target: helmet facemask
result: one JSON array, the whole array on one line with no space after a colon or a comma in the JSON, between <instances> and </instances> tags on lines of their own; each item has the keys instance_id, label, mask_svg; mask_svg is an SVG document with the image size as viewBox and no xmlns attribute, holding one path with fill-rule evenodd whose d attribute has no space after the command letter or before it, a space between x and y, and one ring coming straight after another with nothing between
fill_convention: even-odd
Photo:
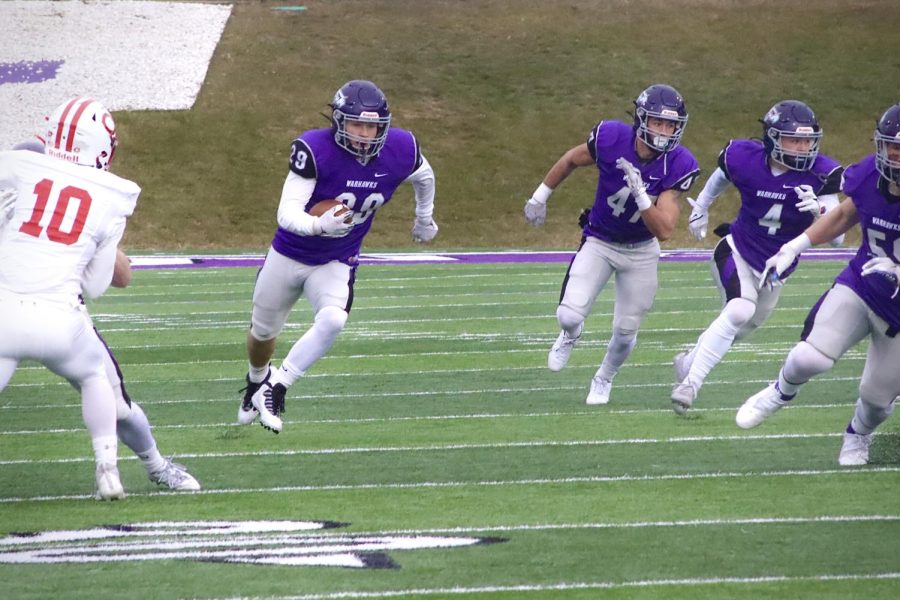
<instances>
[{"instance_id":1,"label":"helmet facemask","mask_svg":"<svg viewBox=\"0 0 900 600\"><path fill-rule=\"evenodd\" d=\"M367 163L378 154L385 144L391 120L391 116L383 117L376 112L364 111L359 115L345 113L339 109L335 109L332 114L335 132L335 142L350 153L358 157L363 164ZM377 134L372 138L355 135L348 131L347 125L350 121L362 123L374 123L377 127Z\"/></svg>"},{"instance_id":2,"label":"helmet facemask","mask_svg":"<svg viewBox=\"0 0 900 600\"><path fill-rule=\"evenodd\" d=\"M665 109L659 112L652 112L639 107L635 113L635 117L638 122L637 133L639 137L648 147L657 152L664 153L672 150L679 145L682 136L688 119L688 115L680 116L676 111ZM656 118L676 123L672 134L668 135L651 131L649 127L650 118Z\"/></svg>"},{"instance_id":3,"label":"helmet facemask","mask_svg":"<svg viewBox=\"0 0 900 600\"><path fill-rule=\"evenodd\" d=\"M880 175L888 181L900 186L900 160L891 160L888 146L892 144L900 145L900 104L897 104L886 111L879 121L874 135L876 167Z\"/></svg>"},{"instance_id":4,"label":"helmet facemask","mask_svg":"<svg viewBox=\"0 0 900 600\"><path fill-rule=\"evenodd\" d=\"M811 127L799 127L794 131L787 133L771 126L765 133L771 144L770 156L774 161L791 170L800 171L807 171L812 167L818 155L822 132ZM807 151L785 149L783 142L783 138L812 139Z\"/></svg>"}]
</instances>

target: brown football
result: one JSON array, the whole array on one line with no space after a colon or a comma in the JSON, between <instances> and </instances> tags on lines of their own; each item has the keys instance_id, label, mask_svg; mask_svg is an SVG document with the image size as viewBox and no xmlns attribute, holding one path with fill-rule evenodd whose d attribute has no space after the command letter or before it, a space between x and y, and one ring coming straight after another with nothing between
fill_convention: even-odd
<instances>
[{"instance_id":1,"label":"brown football","mask_svg":"<svg viewBox=\"0 0 900 600\"><path fill-rule=\"evenodd\" d=\"M335 206L343 206L342 202L332 199L325 199L327 200L322 200L314 204L309 210L309 214L316 216L320 216L330 209ZM336 213L338 216L346 214L345 222L349 222L352 215L349 209L345 205L344 208Z\"/></svg>"}]
</instances>

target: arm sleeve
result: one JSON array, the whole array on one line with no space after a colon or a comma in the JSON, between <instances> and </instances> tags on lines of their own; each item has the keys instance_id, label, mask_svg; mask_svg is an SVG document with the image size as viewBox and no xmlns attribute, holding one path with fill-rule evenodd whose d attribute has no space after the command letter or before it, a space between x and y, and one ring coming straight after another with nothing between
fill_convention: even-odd
<instances>
[{"instance_id":1,"label":"arm sleeve","mask_svg":"<svg viewBox=\"0 0 900 600\"><path fill-rule=\"evenodd\" d=\"M819 196L819 201L824 207L826 213L836 208L839 204L839 196L835 193ZM841 246L843 243L845 238L845 234L841 234L828 242L831 246L836 247Z\"/></svg>"},{"instance_id":2,"label":"arm sleeve","mask_svg":"<svg viewBox=\"0 0 900 600\"><path fill-rule=\"evenodd\" d=\"M433 214L435 194L435 178L433 170L430 164L423 155L421 164L407 179L413 186L416 204L415 210L416 218L425 221L431 219Z\"/></svg>"},{"instance_id":3,"label":"arm sleeve","mask_svg":"<svg viewBox=\"0 0 900 600\"><path fill-rule=\"evenodd\" d=\"M292 172L286 177L277 214L278 225L284 229L300 235L309 236L319 234L316 230L317 218L305 211L305 207L312 196L316 183L316 179L307 179Z\"/></svg>"},{"instance_id":4,"label":"arm sleeve","mask_svg":"<svg viewBox=\"0 0 900 600\"><path fill-rule=\"evenodd\" d=\"M126 219L119 219L110 235L101 241L93 257L86 267L82 277L82 289L85 295L90 298L96 298L102 295L107 289L112 281L117 252L118 244L124 233Z\"/></svg>"},{"instance_id":5,"label":"arm sleeve","mask_svg":"<svg viewBox=\"0 0 900 600\"><path fill-rule=\"evenodd\" d=\"M703 208L708 209L718 196L723 193L730 183L729 179L723 170L719 167L714 171L706 182L703 188L698 196L696 201L699 206Z\"/></svg>"}]
</instances>

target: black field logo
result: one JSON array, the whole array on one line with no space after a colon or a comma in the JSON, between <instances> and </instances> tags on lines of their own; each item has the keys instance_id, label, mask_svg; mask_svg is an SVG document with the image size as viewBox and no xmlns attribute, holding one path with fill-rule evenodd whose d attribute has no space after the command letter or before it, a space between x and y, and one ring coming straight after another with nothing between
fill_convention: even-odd
<instances>
[{"instance_id":1,"label":"black field logo","mask_svg":"<svg viewBox=\"0 0 900 600\"><path fill-rule=\"evenodd\" d=\"M429 535L358 534L322 533L326 530L346 527L346 523L322 521L187 521L183 522L155 522L105 526L81 530L12 533L0 539L0 564L43 564L175 560L290 566L332 566L352 568L399 568L387 551L452 548L502 542L507 539L491 537L449 537Z\"/></svg>"}]
</instances>

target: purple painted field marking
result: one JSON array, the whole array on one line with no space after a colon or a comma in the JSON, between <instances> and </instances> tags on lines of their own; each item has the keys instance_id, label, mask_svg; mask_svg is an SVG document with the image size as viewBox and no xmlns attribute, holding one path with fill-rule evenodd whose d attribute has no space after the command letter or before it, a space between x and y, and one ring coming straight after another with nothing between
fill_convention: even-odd
<instances>
[{"instance_id":1,"label":"purple painted field marking","mask_svg":"<svg viewBox=\"0 0 900 600\"><path fill-rule=\"evenodd\" d=\"M372 264L391 265L414 264L442 264L567 263L573 258L574 252L567 251L549 252L533 252L511 251L507 252L418 253L403 253L361 254L359 264L366 265ZM264 255L213 255L199 256L153 255L132 257L132 268L139 269L228 268L233 267L253 268L263 266ZM664 262L700 262L710 260L711 250L680 249L662 252L660 260ZM802 260L839 260L848 261L856 252L857 248L840 248L836 249L812 249L803 254Z\"/></svg>"},{"instance_id":2,"label":"purple painted field marking","mask_svg":"<svg viewBox=\"0 0 900 600\"><path fill-rule=\"evenodd\" d=\"M37 61L0 62L0 85L15 83L38 83L56 78L58 69L64 64L65 60L40 60Z\"/></svg>"}]
</instances>

